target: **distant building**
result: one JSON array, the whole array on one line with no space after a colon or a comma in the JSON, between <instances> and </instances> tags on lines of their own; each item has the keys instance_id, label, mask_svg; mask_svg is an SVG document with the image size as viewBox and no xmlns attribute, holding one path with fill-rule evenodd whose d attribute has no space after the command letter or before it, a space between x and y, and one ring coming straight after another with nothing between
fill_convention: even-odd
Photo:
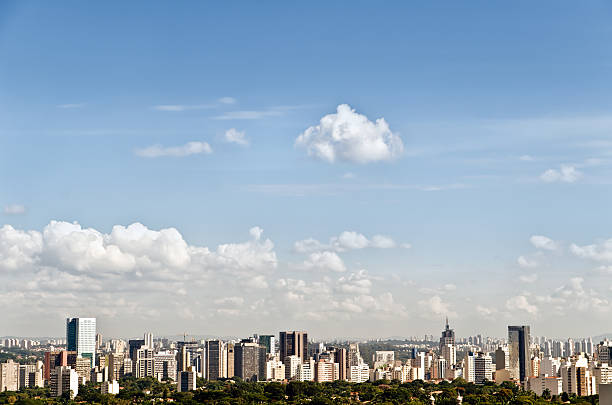
<instances>
[{"instance_id":1,"label":"distant building","mask_svg":"<svg viewBox=\"0 0 612 405\"><path fill-rule=\"evenodd\" d=\"M258 343L266 348L266 352L267 354L271 354L275 353L275 346L276 342L275 337L274 335L259 335L258 338Z\"/></svg>"},{"instance_id":2,"label":"distant building","mask_svg":"<svg viewBox=\"0 0 612 405\"><path fill-rule=\"evenodd\" d=\"M109 394L114 395L119 394L119 390L120 390L118 381L114 380L110 381L106 381L102 383L101 388L101 393L104 394Z\"/></svg>"},{"instance_id":3,"label":"distant building","mask_svg":"<svg viewBox=\"0 0 612 405\"><path fill-rule=\"evenodd\" d=\"M176 353L173 351L162 351L154 354L154 377L159 381L170 380L177 383L177 366Z\"/></svg>"},{"instance_id":4,"label":"distant building","mask_svg":"<svg viewBox=\"0 0 612 405\"><path fill-rule=\"evenodd\" d=\"M265 380L265 347L259 345L253 342L242 342L234 346L234 375L248 381L254 381Z\"/></svg>"},{"instance_id":5,"label":"distant building","mask_svg":"<svg viewBox=\"0 0 612 405\"><path fill-rule=\"evenodd\" d=\"M221 340L208 340L205 347L206 353L206 378L209 380L216 380L227 377L227 361L225 345Z\"/></svg>"},{"instance_id":6,"label":"distant building","mask_svg":"<svg viewBox=\"0 0 612 405\"><path fill-rule=\"evenodd\" d=\"M67 351L77 351L77 357L89 358L91 363L91 368L95 367L96 341L96 318L67 318L66 323Z\"/></svg>"},{"instance_id":7,"label":"distant building","mask_svg":"<svg viewBox=\"0 0 612 405\"><path fill-rule=\"evenodd\" d=\"M301 358L302 362L308 359L308 333L301 331L279 332L279 342L280 360L284 361L285 357L295 355Z\"/></svg>"},{"instance_id":8,"label":"distant building","mask_svg":"<svg viewBox=\"0 0 612 405\"><path fill-rule=\"evenodd\" d=\"M508 337L509 359L509 369L511 377L522 382L526 381L526 378L532 374L530 367L530 360L531 358L529 349L530 345L530 326L508 326Z\"/></svg>"},{"instance_id":9,"label":"distant building","mask_svg":"<svg viewBox=\"0 0 612 405\"><path fill-rule=\"evenodd\" d=\"M17 391L19 388L19 364L10 359L5 363L0 363L0 391Z\"/></svg>"},{"instance_id":10,"label":"distant building","mask_svg":"<svg viewBox=\"0 0 612 405\"><path fill-rule=\"evenodd\" d=\"M288 380L294 380L297 376L298 366L302 363L301 358L295 355L285 356L284 362L285 378Z\"/></svg>"},{"instance_id":11,"label":"distant building","mask_svg":"<svg viewBox=\"0 0 612 405\"><path fill-rule=\"evenodd\" d=\"M181 371L179 374L179 379L178 383L177 388L179 392L183 392L192 391L196 389L196 376L195 372L190 370L186 371Z\"/></svg>"},{"instance_id":12,"label":"distant building","mask_svg":"<svg viewBox=\"0 0 612 405\"><path fill-rule=\"evenodd\" d=\"M72 400L78 393L79 377L75 370L69 367L61 366L51 371L50 378L50 386L51 396L58 397L66 392L70 392Z\"/></svg>"},{"instance_id":13,"label":"distant building","mask_svg":"<svg viewBox=\"0 0 612 405\"><path fill-rule=\"evenodd\" d=\"M155 365L154 350L148 346L144 346L137 350L136 349L135 358L131 360L133 360L133 367L132 374L137 378L154 377Z\"/></svg>"}]
</instances>

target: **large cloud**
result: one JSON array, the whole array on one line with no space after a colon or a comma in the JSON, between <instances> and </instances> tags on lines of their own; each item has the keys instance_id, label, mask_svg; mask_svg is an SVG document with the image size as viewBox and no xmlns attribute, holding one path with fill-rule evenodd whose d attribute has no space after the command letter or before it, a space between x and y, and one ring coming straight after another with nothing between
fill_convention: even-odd
<instances>
[{"instance_id":1,"label":"large cloud","mask_svg":"<svg viewBox=\"0 0 612 405\"><path fill-rule=\"evenodd\" d=\"M80 224L60 221L52 221L41 231L19 231L8 225L0 228L0 269L36 272L45 267L75 274L84 273L96 277L102 277L128 273L138 277L145 276L173 279L197 276L210 271L221 271L234 275L254 276L262 272L266 272L276 267L277 261L273 243L268 239L262 239L262 229L257 227L251 229L252 240L242 243L221 244L214 252L206 247L189 245L176 228L168 228L157 231L149 229L140 223L135 223L128 226L115 225L110 233L106 234L92 228L83 228Z\"/></svg>"},{"instance_id":2,"label":"large cloud","mask_svg":"<svg viewBox=\"0 0 612 405\"><path fill-rule=\"evenodd\" d=\"M349 105L343 104L338 106L336 114L330 114L321 118L319 125L309 127L296 139L295 146L306 148L308 155L332 163L338 161L346 161L361 164L380 161L387 161L400 156L403 152L403 144L401 138L392 132L384 118L380 118L373 122L364 115L356 113Z\"/></svg>"}]
</instances>

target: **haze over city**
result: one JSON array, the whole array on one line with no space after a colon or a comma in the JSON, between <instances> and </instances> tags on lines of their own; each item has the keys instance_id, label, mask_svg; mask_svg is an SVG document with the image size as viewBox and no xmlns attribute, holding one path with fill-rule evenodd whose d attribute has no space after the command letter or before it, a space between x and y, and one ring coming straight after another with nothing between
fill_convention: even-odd
<instances>
[{"instance_id":1,"label":"haze over city","mask_svg":"<svg viewBox=\"0 0 612 405\"><path fill-rule=\"evenodd\" d=\"M390 8L364 2L276 3L194 2L188 8L171 2L62 2L2 1L0 11L0 336L65 336L66 317L96 317L98 332L115 337L142 336L143 331L164 335L249 336L253 333L302 330L317 338L439 335L448 316L458 336L506 336L508 325L530 325L532 336L583 337L609 334L612 291L612 136L612 55L611 4L606 2L475 2L399 3Z\"/></svg>"}]
</instances>

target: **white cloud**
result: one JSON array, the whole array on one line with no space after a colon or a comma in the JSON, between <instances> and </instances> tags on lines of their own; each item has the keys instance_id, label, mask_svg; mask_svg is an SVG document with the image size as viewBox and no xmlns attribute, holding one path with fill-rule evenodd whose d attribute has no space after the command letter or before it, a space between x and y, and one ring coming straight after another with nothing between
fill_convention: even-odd
<instances>
[{"instance_id":1,"label":"white cloud","mask_svg":"<svg viewBox=\"0 0 612 405\"><path fill-rule=\"evenodd\" d=\"M570 251L575 255L579 257L602 262L612 262L612 239L608 239L597 244L586 245L584 246L579 246L575 244L570 244Z\"/></svg>"},{"instance_id":2,"label":"white cloud","mask_svg":"<svg viewBox=\"0 0 612 405\"><path fill-rule=\"evenodd\" d=\"M515 310L523 311L531 315L537 314L538 308L534 305L529 303L528 298L524 295L520 295L509 298L506 302L506 308L510 311L517 311Z\"/></svg>"},{"instance_id":3,"label":"white cloud","mask_svg":"<svg viewBox=\"0 0 612 405\"><path fill-rule=\"evenodd\" d=\"M538 263L534 260L531 259L524 256L518 256L517 261L518 265L522 268L533 268L538 266Z\"/></svg>"},{"instance_id":4,"label":"white cloud","mask_svg":"<svg viewBox=\"0 0 612 405\"><path fill-rule=\"evenodd\" d=\"M57 105L57 108L64 109L76 109L81 108L85 106L85 103L70 103L68 104L63 104Z\"/></svg>"},{"instance_id":5,"label":"white cloud","mask_svg":"<svg viewBox=\"0 0 612 405\"><path fill-rule=\"evenodd\" d=\"M385 249L392 248L396 247L396 244L393 239L383 235L374 235L371 240L370 244L372 247Z\"/></svg>"},{"instance_id":6,"label":"white cloud","mask_svg":"<svg viewBox=\"0 0 612 405\"><path fill-rule=\"evenodd\" d=\"M336 272L342 272L346 271L346 267L341 258L334 252L325 251L323 252L315 252L310 254L308 258L303 264L303 268L307 270L331 271Z\"/></svg>"},{"instance_id":7,"label":"white cloud","mask_svg":"<svg viewBox=\"0 0 612 405\"><path fill-rule=\"evenodd\" d=\"M153 109L160 111L174 112L178 112L190 110L196 110L211 109L217 106L213 104L191 105L181 105L174 104L170 105L159 105L153 106Z\"/></svg>"},{"instance_id":8,"label":"white cloud","mask_svg":"<svg viewBox=\"0 0 612 405\"><path fill-rule=\"evenodd\" d=\"M160 145L153 145L142 149L138 149L135 151L136 155L148 158L152 158L168 156L175 157L181 157L198 154L212 154L212 147L206 142L192 141L194 142L189 142L184 145L171 147L164 147Z\"/></svg>"},{"instance_id":9,"label":"white cloud","mask_svg":"<svg viewBox=\"0 0 612 405\"><path fill-rule=\"evenodd\" d=\"M51 221L41 232L16 230L8 224L0 228L0 269L36 272L44 267L76 274L85 274L98 278L113 277L117 275L128 275L134 278L151 277L164 280L183 280L189 277L205 276L210 271L223 272L235 276L253 277L276 268L277 261L273 243L268 239L262 240L262 228L255 227L251 229L252 240L242 243L220 244L214 252L205 247L189 245L174 227L154 231L139 223L126 226L116 225L108 235L91 228L84 228L77 223Z\"/></svg>"},{"instance_id":10,"label":"white cloud","mask_svg":"<svg viewBox=\"0 0 612 405\"><path fill-rule=\"evenodd\" d=\"M244 298L242 297L235 296L231 297L226 297L220 298L215 300L214 303L218 305L231 306L238 307L243 305L244 303Z\"/></svg>"},{"instance_id":11,"label":"white cloud","mask_svg":"<svg viewBox=\"0 0 612 405\"><path fill-rule=\"evenodd\" d=\"M235 98L231 97L223 97L218 99L218 102L224 104L234 104L238 101Z\"/></svg>"},{"instance_id":12,"label":"white cloud","mask_svg":"<svg viewBox=\"0 0 612 405\"><path fill-rule=\"evenodd\" d=\"M407 249L411 249L412 247L413 246L409 243L402 243L401 246L402 248Z\"/></svg>"},{"instance_id":13,"label":"white cloud","mask_svg":"<svg viewBox=\"0 0 612 405\"><path fill-rule=\"evenodd\" d=\"M528 155L523 155L519 157L519 160L526 161L533 161L535 160L532 156Z\"/></svg>"},{"instance_id":14,"label":"white cloud","mask_svg":"<svg viewBox=\"0 0 612 405\"><path fill-rule=\"evenodd\" d=\"M287 112L298 107L293 106L279 106L261 110L242 110L230 111L226 112L221 115L213 117L213 119L222 120L256 120L271 117L283 116Z\"/></svg>"},{"instance_id":15,"label":"white cloud","mask_svg":"<svg viewBox=\"0 0 612 405\"><path fill-rule=\"evenodd\" d=\"M522 275L519 277L520 281L524 282L525 283L535 283L533 282L537 281L538 277L537 273L532 273L534 274L526 275Z\"/></svg>"},{"instance_id":16,"label":"white cloud","mask_svg":"<svg viewBox=\"0 0 612 405\"><path fill-rule=\"evenodd\" d=\"M26 210L25 206L18 204L10 204L12 205L8 205L3 208L3 213L6 215L19 215L23 214L27 211Z\"/></svg>"},{"instance_id":17,"label":"white cloud","mask_svg":"<svg viewBox=\"0 0 612 405\"><path fill-rule=\"evenodd\" d=\"M382 249L393 248L397 246L396 242L390 237L383 235L375 235L370 239L360 233L353 231L343 231L340 235L331 238L328 244L322 243L316 239L310 238L294 242L294 250L300 253L304 253L323 250L332 250L338 252L368 248L378 248Z\"/></svg>"},{"instance_id":18,"label":"white cloud","mask_svg":"<svg viewBox=\"0 0 612 405\"><path fill-rule=\"evenodd\" d=\"M545 236L539 235L532 235L530 239L531 244L538 249L547 250L553 251L558 249L557 243L551 239Z\"/></svg>"},{"instance_id":19,"label":"white cloud","mask_svg":"<svg viewBox=\"0 0 612 405\"><path fill-rule=\"evenodd\" d=\"M420 308L428 313L435 315L442 316L449 316L453 317L457 316L456 312L452 310L450 304L443 302L440 296L437 295L419 303Z\"/></svg>"},{"instance_id":20,"label":"white cloud","mask_svg":"<svg viewBox=\"0 0 612 405\"><path fill-rule=\"evenodd\" d=\"M567 165L563 165L558 169L550 169L546 171L540 175L540 179L545 182L550 182L548 183L557 182L574 183L582 177L582 173L573 166Z\"/></svg>"},{"instance_id":21,"label":"white cloud","mask_svg":"<svg viewBox=\"0 0 612 405\"><path fill-rule=\"evenodd\" d=\"M224 137L226 142L233 143L235 143L242 146L248 146L249 142L246 138L246 132L244 131L239 131L234 128L230 128L230 129L226 131Z\"/></svg>"},{"instance_id":22,"label":"white cloud","mask_svg":"<svg viewBox=\"0 0 612 405\"><path fill-rule=\"evenodd\" d=\"M337 106L337 112L323 117L318 125L310 127L300 134L296 140L295 145L306 149L309 155L328 162L345 161L362 164L366 163L391 160L400 156L403 152L403 143L400 137L391 131L384 118L380 118L373 122L364 115L356 113L349 105L344 104Z\"/></svg>"}]
</instances>

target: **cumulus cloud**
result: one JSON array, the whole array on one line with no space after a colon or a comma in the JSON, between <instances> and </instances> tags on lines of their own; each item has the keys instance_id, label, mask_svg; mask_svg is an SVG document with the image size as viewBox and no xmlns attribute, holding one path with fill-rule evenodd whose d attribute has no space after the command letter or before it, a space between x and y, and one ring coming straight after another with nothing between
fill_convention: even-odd
<instances>
[{"instance_id":1,"label":"cumulus cloud","mask_svg":"<svg viewBox=\"0 0 612 405\"><path fill-rule=\"evenodd\" d=\"M509 298L506 302L506 308L510 311L523 311L531 315L536 315L538 311L538 307L530 303L525 295L519 295Z\"/></svg>"},{"instance_id":2,"label":"cumulus cloud","mask_svg":"<svg viewBox=\"0 0 612 405\"><path fill-rule=\"evenodd\" d=\"M384 118L380 118L373 122L364 115L357 113L349 105L343 104L337 107L336 113L327 115L321 118L319 125L309 127L296 139L295 146L306 149L308 155L331 163L338 161L344 161L362 164L380 161L388 161L398 157L403 153L403 143L400 137L391 131Z\"/></svg>"},{"instance_id":3,"label":"cumulus cloud","mask_svg":"<svg viewBox=\"0 0 612 405\"><path fill-rule=\"evenodd\" d=\"M524 282L525 283L535 283L533 282L537 281L538 277L537 273L532 273L534 274L526 275L522 275L519 277L520 281Z\"/></svg>"},{"instance_id":4,"label":"cumulus cloud","mask_svg":"<svg viewBox=\"0 0 612 405\"><path fill-rule=\"evenodd\" d=\"M517 261L518 265L522 268L533 268L538 266L538 263L534 260L531 259L524 256L518 256Z\"/></svg>"},{"instance_id":5,"label":"cumulus cloud","mask_svg":"<svg viewBox=\"0 0 612 405\"><path fill-rule=\"evenodd\" d=\"M252 240L242 243L220 244L214 252L206 247L189 245L175 228L168 228L154 231L139 223L135 223L126 227L119 225L114 226L110 233L104 233L92 228L84 228L80 224L60 221L52 221L41 231L20 231L7 224L0 229L0 269L28 271L34 272L44 268L55 269L76 274L83 273L93 277L105 277L126 274L139 278L144 276L172 280L201 276L210 271L221 271L237 276L243 275L250 276L276 268L277 261L273 243L268 239L262 240L262 228L255 227L250 230Z\"/></svg>"},{"instance_id":6,"label":"cumulus cloud","mask_svg":"<svg viewBox=\"0 0 612 405\"><path fill-rule=\"evenodd\" d=\"M12 204L5 206L3 209L3 213L6 215L19 215L23 214L27 211L26 210L25 206L18 204Z\"/></svg>"},{"instance_id":7,"label":"cumulus cloud","mask_svg":"<svg viewBox=\"0 0 612 405\"><path fill-rule=\"evenodd\" d=\"M157 144L144 148L135 150L137 156L149 158L153 158L169 156L174 157L181 157L199 154L212 154L212 147L206 142L193 141L180 146L167 147Z\"/></svg>"},{"instance_id":8,"label":"cumulus cloud","mask_svg":"<svg viewBox=\"0 0 612 405\"><path fill-rule=\"evenodd\" d=\"M248 146L249 142L246 138L246 132L244 131L239 131L234 128L230 128L230 129L226 131L224 135L225 141L231 143L235 143L242 146Z\"/></svg>"},{"instance_id":9,"label":"cumulus cloud","mask_svg":"<svg viewBox=\"0 0 612 405\"><path fill-rule=\"evenodd\" d=\"M440 316L449 316L453 317L457 316L456 312L452 310L450 305L442 300L440 296L436 295L426 300L420 302L419 305L421 309L427 313Z\"/></svg>"},{"instance_id":10,"label":"cumulus cloud","mask_svg":"<svg viewBox=\"0 0 612 405\"><path fill-rule=\"evenodd\" d=\"M382 249L393 248L397 246L396 242L390 237L383 235L375 235L370 239L360 233L353 231L343 231L340 235L330 238L329 243L325 244L315 239L310 238L294 242L294 250L300 253L306 253L314 251L327 250L332 250L338 252L368 248L380 248Z\"/></svg>"},{"instance_id":11,"label":"cumulus cloud","mask_svg":"<svg viewBox=\"0 0 612 405\"><path fill-rule=\"evenodd\" d=\"M532 235L530 239L531 244L538 249L547 250L553 251L558 249L557 243L553 240L545 236L539 235Z\"/></svg>"},{"instance_id":12,"label":"cumulus cloud","mask_svg":"<svg viewBox=\"0 0 612 405\"><path fill-rule=\"evenodd\" d=\"M570 252L579 257L602 262L612 262L612 239L609 239L596 244L581 246L574 244L570 244Z\"/></svg>"},{"instance_id":13,"label":"cumulus cloud","mask_svg":"<svg viewBox=\"0 0 612 405\"><path fill-rule=\"evenodd\" d=\"M346 267L341 258L334 252L325 251L323 252L315 252L310 254L308 258L303 264L303 268L307 270L332 271L335 272L342 272L346 271Z\"/></svg>"},{"instance_id":14,"label":"cumulus cloud","mask_svg":"<svg viewBox=\"0 0 612 405\"><path fill-rule=\"evenodd\" d=\"M582 173L573 166L567 165L563 165L558 169L549 169L544 172L539 176L542 181L550 183L555 182L574 183L582 177Z\"/></svg>"}]
</instances>

